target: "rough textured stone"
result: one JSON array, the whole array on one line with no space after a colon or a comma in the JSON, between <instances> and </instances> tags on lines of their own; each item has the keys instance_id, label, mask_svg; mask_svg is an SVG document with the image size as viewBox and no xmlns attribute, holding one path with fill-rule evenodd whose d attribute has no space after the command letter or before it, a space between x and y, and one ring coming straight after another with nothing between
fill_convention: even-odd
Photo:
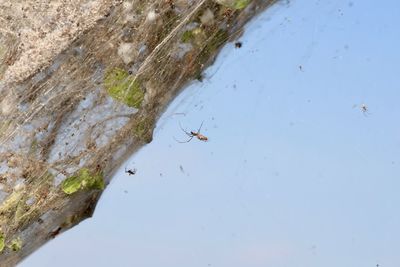
<instances>
[{"instance_id":1,"label":"rough textured stone","mask_svg":"<svg viewBox=\"0 0 400 267\"><path fill-rule=\"evenodd\" d=\"M200 78L203 69L212 62L222 45L236 37L247 20L271 4L272 0L253 0L237 8L228 3L209 0L175 1L158 0L150 1L135 0L127 1L88 0L60 1L18 1L0 2L0 45L0 220L0 258L1 266L12 266L50 239L91 215L104 184L108 184L114 171L126 157L151 140L155 121L166 106L183 86L192 80Z\"/></svg>"}]
</instances>

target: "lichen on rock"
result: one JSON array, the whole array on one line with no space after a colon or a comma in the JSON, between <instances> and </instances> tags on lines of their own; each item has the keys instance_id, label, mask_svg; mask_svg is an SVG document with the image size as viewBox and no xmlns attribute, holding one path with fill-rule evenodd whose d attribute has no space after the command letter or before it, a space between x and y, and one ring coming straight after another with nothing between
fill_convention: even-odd
<instances>
[{"instance_id":1,"label":"lichen on rock","mask_svg":"<svg viewBox=\"0 0 400 267\"><path fill-rule=\"evenodd\" d=\"M251 1L252 0L215 0L220 4L230 8L236 9L238 10L243 9L249 5Z\"/></svg>"},{"instance_id":2,"label":"lichen on rock","mask_svg":"<svg viewBox=\"0 0 400 267\"><path fill-rule=\"evenodd\" d=\"M69 195L77 192L81 190L103 190L105 186L103 176L100 172L94 174L90 172L88 168L83 168L75 175L68 178L63 181L61 187L64 193Z\"/></svg>"},{"instance_id":3,"label":"lichen on rock","mask_svg":"<svg viewBox=\"0 0 400 267\"><path fill-rule=\"evenodd\" d=\"M189 30L185 31L182 35L181 40L183 43L189 43L193 38L194 37L193 30Z\"/></svg>"},{"instance_id":4,"label":"lichen on rock","mask_svg":"<svg viewBox=\"0 0 400 267\"><path fill-rule=\"evenodd\" d=\"M141 140L147 143L151 142L152 138L152 132L154 125L154 120L155 119L150 116L148 117L144 117L142 116L138 118L133 130L135 136Z\"/></svg>"},{"instance_id":5,"label":"lichen on rock","mask_svg":"<svg viewBox=\"0 0 400 267\"><path fill-rule=\"evenodd\" d=\"M104 85L109 95L118 101L122 102L130 107L140 108L141 105L144 98L144 93L141 88L139 83L136 78L131 76L128 72L119 68L115 68L107 72L104 81Z\"/></svg>"}]
</instances>

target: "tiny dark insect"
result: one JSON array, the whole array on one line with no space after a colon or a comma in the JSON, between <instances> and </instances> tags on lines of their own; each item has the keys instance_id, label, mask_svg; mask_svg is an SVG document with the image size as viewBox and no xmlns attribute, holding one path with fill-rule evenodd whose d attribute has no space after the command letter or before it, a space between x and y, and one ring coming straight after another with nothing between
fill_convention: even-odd
<instances>
[{"instance_id":1,"label":"tiny dark insect","mask_svg":"<svg viewBox=\"0 0 400 267\"><path fill-rule=\"evenodd\" d=\"M54 231L50 232L49 236L51 236L49 237L53 239L58 235L59 235L62 229L63 228L59 227Z\"/></svg>"},{"instance_id":2,"label":"tiny dark insect","mask_svg":"<svg viewBox=\"0 0 400 267\"><path fill-rule=\"evenodd\" d=\"M125 168L125 174L126 172L129 176L134 175L135 175L137 170L135 169L129 169Z\"/></svg>"},{"instance_id":3,"label":"tiny dark insect","mask_svg":"<svg viewBox=\"0 0 400 267\"><path fill-rule=\"evenodd\" d=\"M239 41L235 43L235 48L241 48L243 44L241 44L243 43Z\"/></svg>"},{"instance_id":4,"label":"tiny dark insect","mask_svg":"<svg viewBox=\"0 0 400 267\"><path fill-rule=\"evenodd\" d=\"M299 70L302 71L303 71L303 69L302 65L299 65Z\"/></svg>"},{"instance_id":5,"label":"tiny dark insect","mask_svg":"<svg viewBox=\"0 0 400 267\"><path fill-rule=\"evenodd\" d=\"M361 104L360 108L364 116L366 116L370 114L369 111L368 106L364 104Z\"/></svg>"},{"instance_id":6,"label":"tiny dark insect","mask_svg":"<svg viewBox=\"0 0 400 267\"><path fill-rule=\"evenodd\" d=\"M180 126L181 130L187 135L189 136L189 139L185 141L180 141L176 140L177 142L182 143L186 143L190 142L195 136L198 140L205 142L209 141L208 140L208 137L205 136L200 133L203 123L204 122L202 122L197 132L192 131L188 132L186 130L185 131L181 125Z\"/></svg>"}]
</instances>

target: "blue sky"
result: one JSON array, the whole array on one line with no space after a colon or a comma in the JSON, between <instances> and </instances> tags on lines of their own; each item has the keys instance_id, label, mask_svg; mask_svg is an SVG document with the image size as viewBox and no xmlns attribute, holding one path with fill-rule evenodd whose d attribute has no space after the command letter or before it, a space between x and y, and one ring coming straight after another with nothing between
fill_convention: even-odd
<instances>
[{"instance_id":1,"label":"blue sky","mask_svg":"<svg viewBox=\"0 0 400 267\"><path fill-rule=\"evenodd\" d=\"M203 83L195 82L181 93L159 121L153 141L126 162L104 193L93 217L49 243L19 266L100 266L187 267L213 266L228 267L369 267L400 267L400 215L398 208L400 201L400 123L399 53L400 41L400 2L392 0L381 3L372 0L332 1L309 1L276 5L249 24L242 39L243 47L237 50L231 43L225 47L214 66L208 69ZM207 144L194 140L186 144L178 144L173 138L186 138L178 123L189 130L196 130L204 120L202 132L211 139ZM138 168L136 176L126 176L123 167ZM368 105L369 114L362 114L360 104Z\"/></svg>"}]
</instances>

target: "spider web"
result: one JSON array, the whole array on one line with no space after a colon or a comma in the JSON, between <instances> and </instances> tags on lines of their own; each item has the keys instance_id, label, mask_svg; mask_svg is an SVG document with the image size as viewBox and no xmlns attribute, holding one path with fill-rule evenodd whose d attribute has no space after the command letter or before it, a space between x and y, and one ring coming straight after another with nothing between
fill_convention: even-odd
<instances>
[{"instance_id":1,"label":"spider web","mask_svg":"<svg viewBox=\"0 0 400 267\"><path fill-rule=\"evenodd\" d=\"M153 128L157 118L183 86L194 79L201 79L201 71L211 63L223 44L241 33L242 26L251 17L275 1L254 0L244 9L236 10L211 0L187 1L144 0L122 1L82 1L42 1L37 10L27 11L31 22L21 26L15 22L3 23L0 32L0 121L0 260L4 266L12 266L55 235L71 227L91 215L103 188L92 180L99 176L106 185L110 180L114 171L125 159L143 145L151 141ZM21 14L16 11L26 0L0 3L0 21L8 22L10 14ZM63 187L68 180L81 182L72 195ZM45 40L32 50L23 50L33 40L40 39L40 33ZM57 16L43 19L52 12L67 14L57 21ZM16 34L21 27L30 30L20 36ZM40 55L40 59L29 62L33 55ZM44 34L37 28L42 24ZM38 14L44 16L37 21ZM45 52L47 46L54 47Z\"/></svg>"}]
</instances>

